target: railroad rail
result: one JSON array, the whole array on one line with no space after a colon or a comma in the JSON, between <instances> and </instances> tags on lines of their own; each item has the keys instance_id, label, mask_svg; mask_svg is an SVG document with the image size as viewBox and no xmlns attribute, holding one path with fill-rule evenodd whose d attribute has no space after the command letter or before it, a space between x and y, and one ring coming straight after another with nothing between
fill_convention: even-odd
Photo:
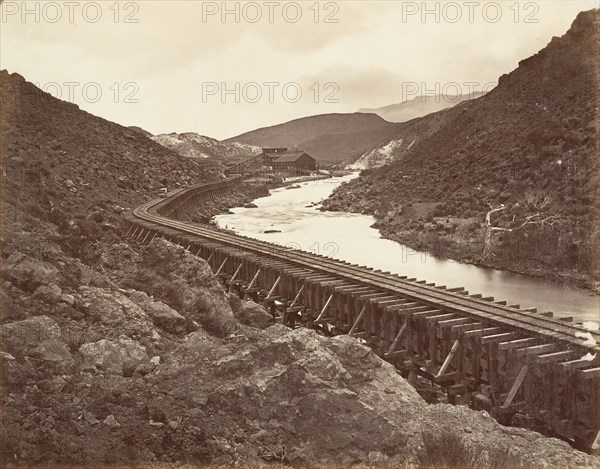
<instances>
[{"instance_id":1,"label":"railroad rail","mask_svg":"<svg viewBox=\"0 0 600 469\"><path fill-rule=\"evenodd\" d=\"M517 413L524 415L540 429L567 439L589 452L597 451L600 440L600 354L600 331L588 331L568 318L554 318L552 313L538 313L535 308L524 309L479 294L471 295L461 287L451 288L261 241L206 226L199 226L177 220L201 201L218 196L240 182L242 176L234 176L220 182L198 185L169 194L167 198L150 201L125 215L131 225L128 234L147 243L159 236L178 243L193 253L206 259L229 290L263 303L273 314L274 319L290 327L307 326L327 335L348 334L366 343L379 355L396 366L413 384L419 375L446 389L449 402L485 409L501 421L508 421Z\"/></svg>"}]
</instances>

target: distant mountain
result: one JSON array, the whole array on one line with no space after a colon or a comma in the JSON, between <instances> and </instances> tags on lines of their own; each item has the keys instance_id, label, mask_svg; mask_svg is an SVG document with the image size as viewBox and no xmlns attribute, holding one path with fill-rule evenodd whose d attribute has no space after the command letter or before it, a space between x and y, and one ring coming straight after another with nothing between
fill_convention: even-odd
<instances>
[{"instance_id":1,"label":"distant mountain","mask_svg":"<svg viewBox=\"0 0 600 469\"><path fill-rule=\"evenodd\" d=\"M471 94L462 96L450 95L435 95L419 96L401 103L395 104L373 109L362 109L357 112L363 113L373 113L378 115L387 121L399 123L404 122L452 107L460 103L483 96L486 93L480 92L475 92Z\"/></svg>"},{"instance_id":2,"label":"distant mountain","mask_svg":"<svg viewBox=\"0 0 600 469\"><path fill-rule=\"evenodd\" d=\"M165 147L173 150L184 157L196 159L218 159L231 161L235 161L248 158L261 153L261 148L256 146L237 142L227 143L219 142L218 140L191 132L162 134L149 137L154 141Z\"/></svg>"},{"instance_id":3,"label":"distant mountain","mask_svg":"<svg viewBox=\"0 0 600 469\"><path fill-rule=\"evenodd\" d=\"M600 263L597 250L600 241L600 138L600 9L579 13L568 32L560 38L556 37L540 52L520 62L517 69L500 77L498 86L481 98L401 124L396 134L357 161L364 167L384 166L364 171L360 177L340 187L323 206L330 210L356 211L375 214L384 235L417 249L442 251L442 255L491 266L538 274L600 279ZM497 227L497 244L493 251L488 250L490 226ZM493 206L497 209L490 221L486 221L486 214ZM542 220L556 221L551 226Z\"/></svg>"},{"instance_id":4,"label":"distant mountain","mask_svg":"<svg viewBox=\"0 0 600 469\"><path fill-rule=\"evenodd\" d=\"M325 161L354 161L369 149L393 135L397 129L397 124L391 123L374 114L355 113L351 114L326 114L307 117L274 126L262 128L225 140L224 142L237 142L265 147L285 147L302 149L318 160Z\"/></svg>"}]
</instances>

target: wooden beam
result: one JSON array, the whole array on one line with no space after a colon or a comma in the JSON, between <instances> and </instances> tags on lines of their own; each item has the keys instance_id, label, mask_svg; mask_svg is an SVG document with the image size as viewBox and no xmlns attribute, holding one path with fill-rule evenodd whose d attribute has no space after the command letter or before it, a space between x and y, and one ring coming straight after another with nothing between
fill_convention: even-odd
<instances>
[{"instance_id":1,"label":"wooden beam","mask_svg":"<svg viewBox=\"0 0 600 469\"><path fill-rule=\"evenodd\" d=\"M559 348L557 344L553 343L548 344L542 344L524 348L517 350L517 355L537 355L554 352Z\"/></svg>"},{"instance_id":2,"label":"wooden beam","mask_svg":"<svg viewBox=\"0 0 600 469\"><path fill-rule=\"evenodd\" d=\"M244 263L243 261L242 261L234 273L230 280L230 283L228 291L231 292L232 288L232 283L237 277Z\"/></svg>"},{"instance_id":3,"label":"wooden beam","mask_svg":"<svg viewBox=\"0 0 600 469\"><path fill-rule=\"evenodd\" d=\"M443 314L426 317L425 320L426 323L430 323L437 322L443 320L448 320L452 319L455 315L454 313L445 313Z\"/></svg>"},{"instance_id":4,"label":"wooden beam","mask_svg":"<svg viewBox=\"0 0 600 469\"><path fill-rule=\"evenodd\" d=\"M503 342L498 343L498 350L509 350L517 348L521 348L533 345L537 342L537 339L531 338L522 338L524 339L519 339Z\"/></svg>"},{"instance_id":5,"label":"wooden beam","mask_svg":"<svg viewBox=\"0 0 600 469\"><path fill-rule=\"evenodd\" d=\"M495 334L487 336L482 336L481 339L481 343L485 345L486 344L494 342L500 342L504 340L514 339L517 335L514 333L498 333L500 334Z\"/></svg>"},{"instance_id":6,"label":"wooden beam","mask_svg":"<svg viewBox=\"0 0 600 469\"><path fill-rule=\"evenodd\" d=\"M580 370L579 369L579 373L581 373L584 379L592 379L600 377L600 367L597 367L588 369Z\"/></svg>"},{"instance_id":7,"label":"wooden beam","mask_svg":"<svg viewBox=\"0 0 600 469\"><path fill-rule=\"evenodd\" d=\"M333 297L333 294L331 294L325 304L325 305L319 315L315 321L315 323L319 323L323 319L324 315L330 304Z\"/></svg>"},{"instance_id":8,"label":"wooden beam","mask_svg":"<svg viewBox=\"0 0 600 469\"><path fill-rule=\"evenodd\" d=\"M450 330L453 334L457 333L461 331L467 331L473 329L479 329L483 327L483 323L479 322L473 322L469 324L459 324L455 326L453 326Z\"/></svg>"},{"instance_id":9,"label":"wooden beam","mask_svg":"<svg viewBox=\"0 0 600 469\"><path fill-rule=\"evenodd\" d=\"M554 362L570 358L574 355L574 351L569 350L565 351L561 351L550 353L538 355L533 358L536 363L547 363Z\"/></svg>"},{"instance_id":10,"label":"wooden beam","mask_svg":"<svg viewBox=\"0 0 600 469\"><path fill-rule=\"evenodd\" d=\"M248 286L246 287L244 295L244 300L246 297L246 292L252 288L253 288L254 284L256 281L261 271L259 268Z\"/></svg>"},{"instance_id":11,"label":"wooden beam","mask_svg":"<svg viewBox=\"0 0 600 469\"><path fill-rule=\"evenodd\" d=\"M300 297L304 289L304 285L303 284L293 300L289 307L289 308L293 308L296 304Z\"/></svg>"},{"instance_id":12,"label":"wooden beam","mask_svg":"<svg viewBox=\"0 0 600 469\"><path fill-rule=\"evenodd\" d=\"M463 332L463 336L466 338L486 336L487 335L488 336L501 333L502 329L498 327L489 327L491 328L487 328L470 330Z\"/></svg>"},{"instance_id":13,"label":"wooden beam","mask_svg":"<svg viewBox=\"0 0 600 469\"><path fill-rule=\"evenodd\" d=\"M215 276L218 276L221 272L225 265L228 259L228 257L226 257L219 268L215 274Z\"/></svg>"},{"instance_id":14,"label":"wooden beam","mask_svg":"<svg viewBox=\"0 0 600 469\"><path fill-rule=\"evenodd\" d=\"M274 293L281 279L281 276L278 276L274 284L268 294L266 298L267 299L269 299Z\"/></svg>"},{"instance_id":15,"label":"wooden beam","mask_svg":"<svg viewBox=\"0 0 600 469\"><path fill-rule=\"evenodd\" d=\"M415 318L422 318L433 315L437 314L442 311L438 309L433 309L432 310L433 306L423 306L419 307L411 308L404 310L400 311L404 314L410 313Z\"/></svg>"},{"instance_id":16,"label":"wooden beam","mask_svg":"<svg viewBox=\"0 0 600 469\"><path fill-rule=\"evenodd\" d=\"M457 338L453 344L451 349L448 355L444 361L440 369L435 377L439 378L444 375L459 347L460 342Z\"/></svg>"},{"instance_id":17,"label":"wooden beam","mask_svg":"<svg viewBox=\"0 0 600 469\"><path fill-rule=\"evenodd\" d=\"M402 325L397 334L393 342L386 353L385 352L384 357L389 358L389 357L395 350L399 342L407 327L408 322L409 321L405 320Z\"/></svg>"},{"instance_id":18,"label":"wooden beam","mask_svg":"<svg viewBox=\"0 0 600 469\"><path fill-rule=\"evenodd\" d=\"M559 364L564 368L575 369L579 369L584 368L591 365L593 361L581 358L580 359L572 360L565 362Z\"/></svg>"},{"instance_id":19,"label":"wooden beam","mask_svg":"<svg viewBox=\"0 0 600 469\"><path fill-rule=\"evenodd\" d=\"M366 310L366 306L363 306L363 307L360 312L353 325L348 334L349 336L353 336L354 332L356 329L358 325L362 320L364 314Z\"/></svg>"},{"instance_id":20,"label":"wooden beam","mask_svg":"<svg viewBox=\"0 0 600 469\"><path fill-rule=\"evenodd\" d=\"M528 369L528 365L526 362L521 368L513 385L508 394L504 403L501 408L505 409L509 407L512 402L522 383L527 373Z\"/></svg>"},{"instance_id":21,"label":"wooden beam","mask_svg":"<svg viewBox=\"0 0 600 469\"><path fill-rule=\"evenodd\" d=\"M470 323L473 320L470 318L458 318L454 319L444 320L438 322L437 325L442 328L444 327L448 327L458 325L462 325Z\"/></svg>"}]
</instances>

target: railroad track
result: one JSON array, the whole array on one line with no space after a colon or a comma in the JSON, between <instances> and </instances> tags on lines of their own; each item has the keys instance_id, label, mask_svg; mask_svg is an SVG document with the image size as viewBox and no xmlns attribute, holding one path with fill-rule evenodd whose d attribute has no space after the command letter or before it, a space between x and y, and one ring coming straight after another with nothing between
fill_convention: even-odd
<instances>
[{"instance_id":1,"label":"railroad track","mask_svg":"<svg viewBox=\"0 0 600 469\"><path fill-rule=\"evenodd\" d=\"M380 355L393 363L414 382L418 374L446 388L450 402L474 404L488 409L502 420L519 412L526 412L561 436L576 442L587 450L595 450L598 443L599 424L598 401L600 332L586 330L580 325L552 317L551 313L537 314L536 309L522 310L517 305L469 294L462 288L447 288L354 264L172 219L173 215L181 215L200 200L217 196L240 180L234 177L222 182L195 186L138 207L129 215L134 235L147 241L149 234L167 236L206 258L229 288L263 302L278 320L292 327L299 324L330 334L348 333L366 342Z\"/></svg>"}]
</instances>

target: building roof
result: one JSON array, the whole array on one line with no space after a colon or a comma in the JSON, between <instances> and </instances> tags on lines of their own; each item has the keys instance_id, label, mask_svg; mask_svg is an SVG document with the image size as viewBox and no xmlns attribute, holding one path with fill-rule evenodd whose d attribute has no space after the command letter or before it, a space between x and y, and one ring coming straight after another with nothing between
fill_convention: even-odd
<instances>
[{"instance_id":1,"label":"building roof","mask_svg":"<svg viewBox=\"0 0 600 469\"><path fill-rule=\"evenodd\" d=\"M280 156L275 161L275 162L282 163L289 162L293 162L297 161L300 157L306 154L306 153L301 151L299 152L288 152Z\"/></svg>"},{"instance_id":2,"label":"building roof","mask_svg":"<svg viewBox=\"0 0 600 469\"><path fill-rule=\"evenodd\" d=\"M287 152L288 148L286 147L263 147L262 149L263 153L280 153Z\"/></svg>"}]
</instances>

